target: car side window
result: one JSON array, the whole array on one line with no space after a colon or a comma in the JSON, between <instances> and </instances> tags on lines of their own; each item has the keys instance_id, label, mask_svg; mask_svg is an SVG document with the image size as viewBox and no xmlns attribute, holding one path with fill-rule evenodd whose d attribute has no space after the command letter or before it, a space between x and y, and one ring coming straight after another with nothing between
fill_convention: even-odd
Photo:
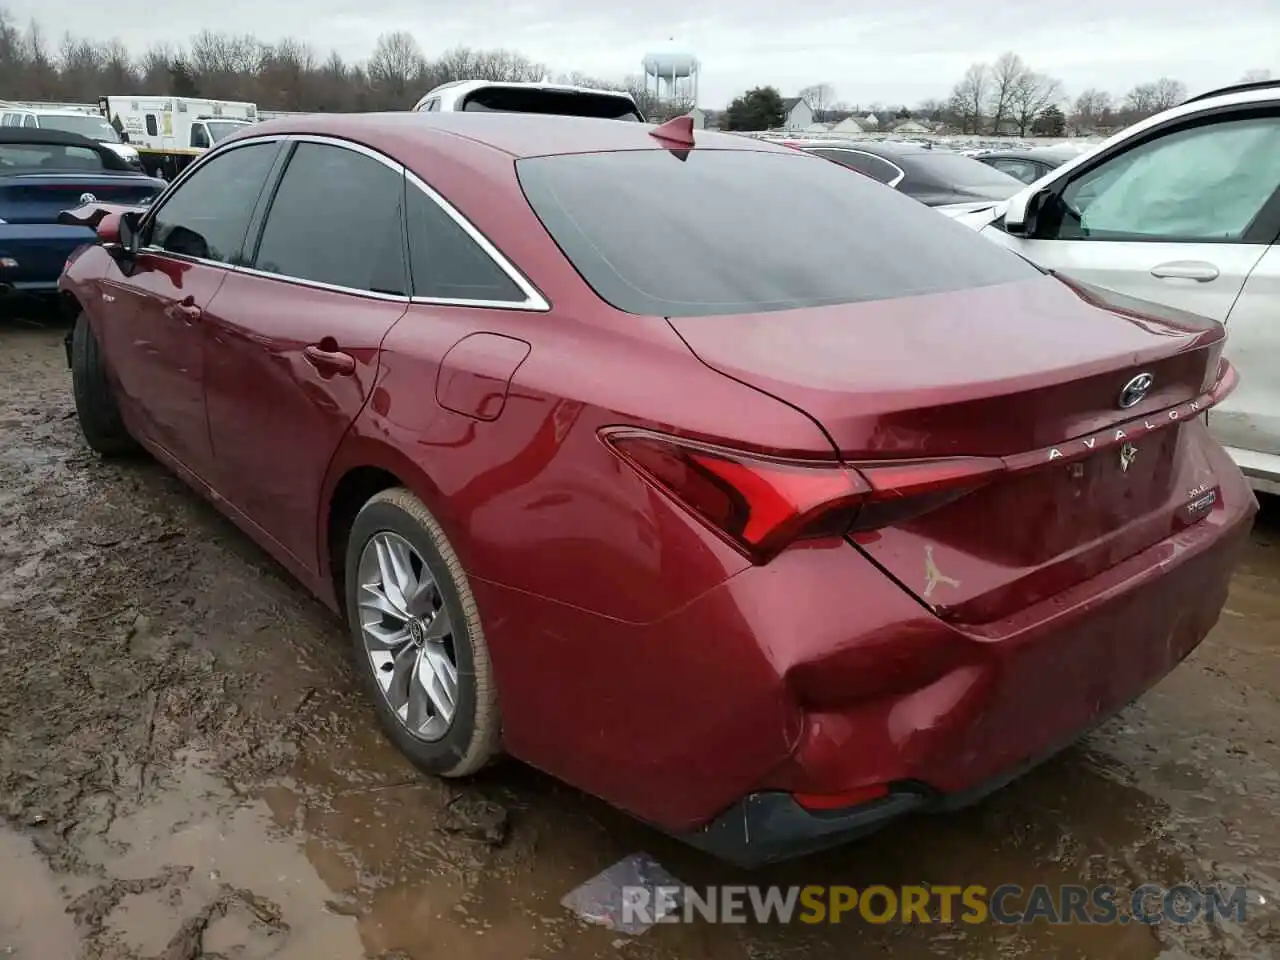
<instances>
[{"instance_id":1,"label":"car side window","mask_svg":"<svg viewBox=\"0 0 1280 960\"><path fill-rule=\"evenodd\" d=\"M393 168L365 154L333 145L301 142L290 159L267 215L254 267L269 273L362 291L407 296L402 209L405 191L403 169Z\"/></svg>"},{"instance_id":2,"label":"car side window","mask_svg":"<svg viewBox=\"0 0 1280 960\"><path fill-rule=\"evenodd\" d=\"M407 219L413 296L433 299L517 303L526 301L526 294L445 209L423 191L410 183L407 193Z\"/></svg>"},{"instance_id":3,"label":"car side window","mask_svg":"<svg viewBox=\"0 0 1280 960\"><path fill-rule=\"evenodd\" d=\"M172 253L230 264L239 263L249 222L278 151L278 143L267 142L246 145L211 158L184 180L157 210L147 228L144 243Z\"/></svg>"},{"instance_id":4,"label":"car side window","mask_svg":"<svg viewBox=\"0 0 1280 960\"><path fill-rule=\"evenodd\" d=\"M870 177L884 184L890 184L900 176L901 172L895 165L875 156L858 151L835 149L816 149L812 152Z\"/></svg>"},{"instance_id":5,"label":"car side window","mask_svg":"<svg viewBox=\"0 0 1280 960\"><path fill-rule=\"evenodd\" d=\"M1167 133L1103 162L1069 183L1061 195L1057 213L1037 235L1048 239L1204 241L1240 241L1269 198L1280 188L1280 117L1254 117L1202 125Z\"/></svg>"},{"instance_id":6,"label":"car side window","mask_svg":"<svg viewBox=\"0 0 1280 960\"><path fill-rule=\"evenodd\" d=\"M202 124L196 124L191 127L190 140L191 147L196 148L206 148L211 146L207 128Z\"/></svg>"}]
</instances>

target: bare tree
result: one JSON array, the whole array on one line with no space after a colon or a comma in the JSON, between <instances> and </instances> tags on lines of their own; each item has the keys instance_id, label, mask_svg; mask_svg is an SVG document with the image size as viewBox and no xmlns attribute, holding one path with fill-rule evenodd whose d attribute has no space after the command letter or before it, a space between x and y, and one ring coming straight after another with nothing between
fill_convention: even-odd
<instances>
[{"instance_id":1,"label":"bare tree","mask_svg":"<svg viewBox=\"0 0 1280 960\"><path fill-rule=\"evenodd\" d=\"M950 100L950 108L960 125L963 133L980 133L986 105L988 101L989 79L987 64L976 63L970 66L962 78L953 89Z\"/></svg>"},{"instance_id":2,"label":"bare tree","mask_svg":"<svg viewBox=\"0 0 1280 960\"><path fill-rule=\"evenodd\" d=\"M920 118L929 120L936 123L944 121L948 112L948 105L942 100L935 98L928 98L919 102L914 111L914 115Z\"/></svg>"},{"instance_id":3,"label":"bare tree","mask_svg":"<svg viewBox=\"0 0 1280 960\"><path fill-rule=\"evenodd\" d=\"M814 112L815 116L823 120L835 98L834 88L828 83L822 82L805 87L799 91L799 95L810 107Z\"/></svg>"},{"instance_id":4,"label":"bare tree","mask_svg":"<svg viewBox=\"0 0 1280 960\"><path fill-rule=\"evenodd\" d=\"M1151 83L1143 83L1136 85L1127 92L1123 100L1123 110L1128 114L1138 115L1143 117L1148 116L1155 112L1155 101L1156 97L1155 84Z\"/></svg>"},{"instance_id":5,"label":"bare tree","mask_svg":"<svg viewBox=\"0 0 1280 960\"><path fill-rule=\"evenodd\" d=\"M1036 120L1046 108L1064 99L1061 84L1057 79L1028 70L1017 81L1012 91L1010 99L1010 109L1012 118L1018 126L1020 136L1027 136Z\"/></svg>"},{"instance_id":6,"label":"bare tree","mask_svg":"<svg viewBox=\"0 0 1280 960\"><path fill-rule=\"evenodd\" d=\"M1259 69L1251 69L1246 71L1241 78L1241 82L1264 82L1272 79L1272 71L1269 69L1261 68Z\"/></svg>"},{"instance_id":7,"label":"bare tree","mask_svg":"<svg viewBox=\"0 0 1280 960\"><path fill-rule=\"evenodd\" d=\"M42 100L55 99L59 94L59 79L57 67L48 50L43 31L38 22L32 20L26 32L26 44L25 59L28 65L28 88L32 91L29 95L33 99Z\"/></svg>"},{"instance_id":8,"label":"bare tree","mask_svg":"<svg viewBox=\"0 0 1280 960\"><path fill-rule=\"evenodd\" d=\"M987 112L991 122L991 131L999 135L1004 124L1013 119L1015 98L1018 90L1024 83L1030 71L1024 61L1014 52L1007 52L1000 55L991 68L990 73L991 80L988 95Z\"/></svg>"},{"instance_id":9,"label":"bare tree","mask_svg":"<svg viewBox=\"0 0 1280 960\"><path fill-rule=\"evenodd\" d=\"M101 95L110 91L135 89L139 79L137 70L128 48L116 37L102 45L101 86L96 95Z\"/></svg>"},{"instance_id":10,"label":"bare tree","mask_svg":"<svg viewBox=\"0 0 1280 960\"><path fill-rule=\"evenodd\" d=\"M161 43L149 48L143 56L139 65L143 90L146 94L158 94L169 90L171 65L179 58L178 52L171 44ZM129 93L129 89L113 87L106 89L104 93L110 95L120 95Z\"/></svg>"},{"instance_id":11,"label":"bare tree","mask_svg":"<svg viewBox=\"0 0 1280 960\"><path fill-rule=\"evenodd\" d=\"M373 55L368 64L369 81L378 89L388 103L404 108L411 106L411 86L425 70L425 60L418 43L408 31L398 31L382 35L378 38ZM427 92L421 89L418 94Z\"/></svg>"},{"instance_id":12,"label":"bare tree","mask_svg":"<svg viewBox=\"0 0 1280 960\"><path fill-rule=\"evenodd\" d=\"M1166 77L1162 77L1153 84L1153 106L1156 112L1168 109L1178 105L1187 99L1188 94L1186 86L1182 82Z\"/></svg>"},{"instance_id":13,"label":"bare tree","mask_svg":"<svg viewBox=\"0 0 1280 960\"><path fill-rule=\"evenodd\" d=\"M1075 100L1071 121L1077 130L1092 131L1099 126L1106 124L1112 109L1112 99L1109 93L1095 88L1087 88Z\"/></svg>"}]
</instances>

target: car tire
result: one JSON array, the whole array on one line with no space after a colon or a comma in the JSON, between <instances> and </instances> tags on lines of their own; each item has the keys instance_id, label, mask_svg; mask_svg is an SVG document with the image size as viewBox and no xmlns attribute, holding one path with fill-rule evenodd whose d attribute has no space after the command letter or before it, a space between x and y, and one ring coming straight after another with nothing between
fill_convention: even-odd
<instances>
[{"instance_id":1,"label":"car tire","mask_svg":"<svg viewBox=\"0 0 1280 960\"><path fill-rule=\"evenodd\" d=\"M440 525L418 498L404 488L392 488L374 495L358 512L348 536L344 570L346 607L356 665L387 736L418 768L432 775L453 778L473 774L499 755L501 735L499 706L490 658L477 606L462 565ZM374 621L374 629L396 633L403 614L381 614L371 607L387 596L381 574L373 572L379 546L404 543L411 548L410 561L433 580L436 610L446 612L450 641L446 644L456 670L456 694L453 714L444 733L429 738L411 731L412 706L397 707L404 687L397 676L402 656L417 656L407 682L412 685L427 666L420 666L426 644L398 647L399 655L393 655L389 646L371 650L364 624ZM429 632L420 617L420 636ZM404 622L406 636L411 624ZM442 716L431 700L437 717Z\"/></svg>"},{"instance_id":2,"label":"car tire","mask_svg":"<svg viewBox=\"0 0 1280 960\"><path fill-rule=\"evenodd\" d=\"M112 387L106 372L99 345L83 310L76 317L72 333L70 357L74 401L81 430L89 447L103 457L123 456L137 451L138 445L128 432L121 417Z\"/></svg>"}]
</instances>

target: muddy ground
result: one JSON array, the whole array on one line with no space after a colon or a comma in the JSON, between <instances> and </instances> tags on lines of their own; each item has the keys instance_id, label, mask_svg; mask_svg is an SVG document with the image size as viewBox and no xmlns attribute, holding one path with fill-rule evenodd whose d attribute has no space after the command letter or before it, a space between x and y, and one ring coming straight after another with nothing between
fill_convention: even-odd
<instances>
[{"instance_id":1,"label":"muddy ground","mask_svg":"<svg viewBox=\"0 0 1280 960\"><path fill-rule=\"evenodd\" d=\"M461 787L420 778L382 739L355 686L339 623L231 525L153 461L105 465L84 448L74 418L58 328L0 318L0 958L116 960L435 958L709 958L1014 957L1280 957L1280 610L1280 508L1268 503L1220 624L1195 655L1151 693L1079 745L972 810L907 821L855 846L750 875L717 864L514 762ZM689 883L981 883L1244 884L1252 894L1245 922L1110 926L873 926L856 919L836 927L664 925L632 939L579 921L558 903L563 895L621 857L644 850ZM510 814L506 841L495 844L467 828L480 800L499 804Z\"/></svg>"}]
</instances>

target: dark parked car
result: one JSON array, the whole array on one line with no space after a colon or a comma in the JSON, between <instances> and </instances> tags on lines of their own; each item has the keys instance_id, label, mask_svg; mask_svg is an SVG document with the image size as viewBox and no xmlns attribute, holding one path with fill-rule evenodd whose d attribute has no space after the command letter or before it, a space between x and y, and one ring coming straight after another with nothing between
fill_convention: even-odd
<instances>
[{"instance_id":1,"label":"dark parked car","mask_svg":"<svg viewBox=\"0 0 1280 960\"><path fill-rule=\"evenodd\" d=\"M1208 434L1203 414L1235 386L1218 323L1063 281L904 196L803 152L731 135L576 117L410 113L297 117L253 126L201 157L150 211L109 214L61 281L75 324L71 365L77 410L88 445L107 456L142 447L183 476L346 620L356 661L385 732L424 771L461 777L506 751L710 851L747 865L790 856L860 834L911 810L939 809L990 790L1141 694L1195 648L1217 619L1257 505L1237 468Z\"/></svg>"},{"instance_id":2,"label":"dark parked car","mask_svg":"<svg viewBox=\"0 0 1280 960\"><path fill-rule=\"evenodd\" d=\"M92 227L74 223L59 223L59 215L65 210L94 202L135 204L155 198L166 184L133 170L125 160L107 146L76 134L55 130L20 128L0 128L0 293L52 294L56 292L58 278L69 255L82 244L96 242L97 236Z\"/></svg>"},{"instance_id":3,"label":"dark parked car","mask_svg":"<svg viewBox=\"0 0 1280 960\"><path fill-rule=\"evenodd\" d=\"M889 141L865 141L799 140L784 142L867 175L929 206L944 206L1004 200L1016 193L1024 184L971 158L943 149L935 149L921 143Z\"/></svg>"},{"instance_id":4,"label":"dark parked car","mask_svg":"<svg viewBox=\"0 0 1280 960\"><path fill-rule=\"evenodd\" d=\"M1025 184L1033 183L1051 171L1080 155L1074 148L1044 147L1026 150L1003 150L986 152L976 155L974 159L1014 178Z\"/></svg>"}]
</instances>

